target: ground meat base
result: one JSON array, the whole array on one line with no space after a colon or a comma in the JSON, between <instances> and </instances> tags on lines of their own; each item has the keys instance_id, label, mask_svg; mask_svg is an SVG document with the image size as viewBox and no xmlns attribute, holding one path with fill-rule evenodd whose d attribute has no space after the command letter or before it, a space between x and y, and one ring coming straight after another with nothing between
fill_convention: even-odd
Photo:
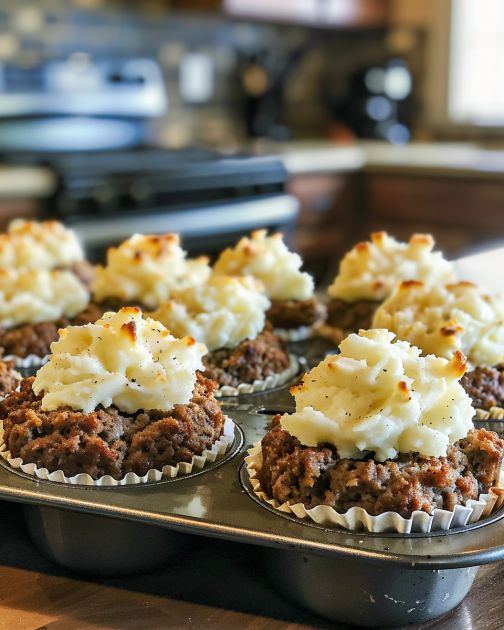
<instances>
[{"instance_id":1,"label":"ground meat base","mask_svg":"<svg viewBox=\"0 0 504 630\"><path fill-rule=\"evenodd\" d=\"M116 312L123 308L127 308L132 307L139 308L142 310L147 310L145 306L140 303L122 301L117 298L110 298L97 303L103 312L111 311Z\"/></svg>"},{"instance_id":2,"label":"ground meat base","mask_svg":"<svg viewBox=\"0 0 504 630\"><path fill-rule=\"evenodd\" d=\"M342 513L355 506L362 507L371 515L392 511L408 519L414 511L421 510L430 513L437 507L452 511L457 504L464 505L467 501L489 491L499 477L501 462L504 452L504 442L493 432L482 429L470 431L467 437L451 447L444 458L424 458L414 454L400 454L397 459L377 462L370 458L365 460L340 459L332 447L305 447L294 437L282 430L278 415L273 427L262 440L263 465L258 477L264 492L281 503L302 503L309 509L319 505L327 505Z\"/></svg>"},{"instance_id":3,"label":"ground meat base","mask_svg":"<svg viewBox=\"0 0 504 630\"><path fill-rule=\"evenodd\" d=\"M464 374L461 380L461 384L472 399L474 407L489 411L493 407L504 407L504 362L492 367L477 367L473 370Z\"/></svg>"},{"instance_id":4,"label":"ground meat base","mask_svg":"<svg viewBox=\"0 0 504 630\"><path fill-rule=\"evenodd\" d=\"M272 332L271 328L268 324L263 331L253 340L245 340L233 349L222 349L210 353L203 358L205 369L205 376L215 381L220 385L236 387L241 383L252 383L256 380L263 380L273 374L278 374L289 368L290 360L286 343Z\"/></svg>"},{"instance_id":5,"label":"ground meat base","mask_svg":"<svg viewBox=\"0 0 504 630\"><path fill-rule=\"evenodd\" d=\"M365 300L361 300L351 303L334 297L329 303L327 309L327 324L335 328L350 332L356 332L360 329L371 329L372 319L375 311L381 303L377 301Z\"/></svg>"},{"instance_id":6,"label":"ground meat base","mask_svg":"<svg viewBox=\"0 0 504 630\"><path fill-rule=\"evenodd\" d=\"M86 309L72 318L62 317L53 322L43 322L35 324L27 324L8 329L6 328L0 328L0 347L5 355L12 355L24 358L32 354L41 357L43 357L50 353L50 347L51 343L58 340L59 336L58 332L60 328L64 328L70 325L82 325L93 322L100 318L104 311L97 304L90 303Z\"/></svg>"},{"instance_id":7,"label":"ground meat base","mask_svg":"<svg viewBox=\"0 0 504 630\"><path fill-rule=\"evenodd\" d=\"M266 315L268 320L272 323L273 327L283 329L290 330L308 326L313 326L322 322L325 315L325 308L314 298L306 300L287 300L283 301L273 300L271 306Z\"/></svg>"},{"instance_id":8,"label":"ground meat base","mask_svg":"<svg viewBox=\"0 0 504 630\"><path fill-rule=\"evenodd\" d=\"M225 417L213 395L216 384L199 374L191 401L186 405L176 405L171 412L151 411L140 411L135 414L127 414L112 406L105 408L101 407L89 414L66 408L46 412L41 410L41 396L36 396L32 389L33 377L22 380L20 391L12 394L0 403L0 417L4 423L4 437L6 445L13 456L46 468L50 471L62 470L66 476L73 476L79 473L88 473L94 480L106 474L119 480L129 471L141 476L153 468L160 469L164 466L190 461L194 455L199 455L208 448L222 435Z\"/></svg>"},{"instance_id":9,"label":"ground meat base","mask_svg":"<svg viewBox=\"0 0 504 630\"><path fill-rule=\"evenodd\" d=\"M21 374L15 370L13 362L0 360L0 397L3 397L12 392L18 387L22 379Z\"/></svg>"}]
</instances>

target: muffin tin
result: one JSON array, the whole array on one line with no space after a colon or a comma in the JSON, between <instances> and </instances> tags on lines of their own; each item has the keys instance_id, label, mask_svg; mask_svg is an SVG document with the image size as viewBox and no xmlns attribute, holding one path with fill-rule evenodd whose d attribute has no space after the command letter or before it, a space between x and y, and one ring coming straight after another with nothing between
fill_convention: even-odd
<instances>
[{"instance_id":1,"label":"muffin tin","mask_svg":"<svg viewBox=\"0 0 504 630\"><path fill-rule=\"evenodd\" d=\"M194 545L194 534L259 545L272 584L291 600L329 619L366 626L390 626L424 622L449 611L463 599L471 586L480 565L504 559L504 509L473 525L441 533L401 535L354 532L326 528L279 513L258 501L251 491L243 461L247 448L263 436L274 413L289 410L293 401L286 386L276 390L221 400L225 410L238 426L233 447L224 458L199 473L139 486L97 488L40 481L13 471L4 464L0 466L0 498L22 503L30 535L38 549L52 560L70 569L90 574L113 575L146 571L176 560L177 555ZM329 348L312 343L313 356L308 351L308 365L316 362ZM481 426L500 431L500 422L483 422Z\"/></svg>"},{"instance_id":2,"label":"muffin tin","mask_svg":"<svg viewBox=\"0 0 504 630\"><path fill-rule=\"evenodd\" d=\"M192 543L189 533L255 544L264 548L263 557L273 584L290 598L327 618L364 625L395 625L421 622L447 612L461 601L471 586L479 565L504 558L504 514L502 510L477 524L445 534L417 535L377 535L326 529L275 513L252 498L242 464L245 448L262 436L272 414L260 413L269 402L258 398L252 403L228 402L226 411L243 428L244 440L232 457L199 474L142 486L102 488L63 485L31 479L0 466L0 497L23 503L29 532L39 550L56 562L76 571L102 575L144 571L172 561Z\"/></svg>"}]
</instances>

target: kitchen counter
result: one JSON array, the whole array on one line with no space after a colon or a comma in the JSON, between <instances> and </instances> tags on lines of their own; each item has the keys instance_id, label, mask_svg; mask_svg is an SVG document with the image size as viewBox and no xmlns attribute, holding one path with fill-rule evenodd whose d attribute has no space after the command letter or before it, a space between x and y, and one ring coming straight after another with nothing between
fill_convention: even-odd
<instances>
[{"instance_id":1,"label":"kitchen counter","mask_svg":"<svg viewBox=\"0 0 504 630\"><path fill-rule=\"evenodd\" d=\"M6 198L19 197L39 198L49 195L54 189L56 185L56 178L52 172L47 168L43 167L19 166L12 166L4 164L0 166L0 199Z\"/></svg>"},{"instance_id":2,"label":"kitchen counter","mask_svg":"<svg viewBox=\"0 0 504 630\"><path fill-rule=\"evenodd\" d=\"M393 146L385 142L373 141L359 141L353 145L341 145L327 141L296 141L280 144L261 141L254 145L253 150L260 154L277 154L282 156L288 171L292 176L333 172L342 173L363 170L367 172L399 172L429 176L438 175L457 177L492 178L504 177L504 150L486 149L471 143L426 143L416 142L402 146Z\"/></svg>"},{"instance_id":3,"label":"kitchen counter","mask_svg":"<svg viewBox=\"0 0 504 630\"><path fill-rule=\"evenodd\" d=\"M359 141L351 145L344 145L326 141L295 141L284 143L276 143L262 140L246 146L243 150L262 155L281 155L288 171L291 176L325 173L385 172L479 178L504 178L504 150L495 150L485 149L470 143L413 143L403 146L394 146L378 141ZM10 166L5 164L0 166L0 198L25 197L36 198L46 196L52 192L56 184L55 178L48 168L39 167Z\"/></svg>"},{"instance_id":4,"label":"kitchen counter","mask_svg":"<svg viewBox=\"0 0 504 630\"><path fill-rule=\"evenodd\" d=\"M195 538L195 547L172 568L141 576L101 580L83 577L63 570L48 562L35 551L28 540L19 506L0 501L0 630L66 630L95 629L148 630L189 627L201 629L301 630L311 628L327 628L342 629L347 627L329 623L284 600L271 587L261 569L256 547L229 543L211 539ZM500 630L504 614L504 601L502 597L502 583L504 579L504 562L482 568L469 595L457 609L443 618L420 626L408 626L420 630L449 630L454 627L474 630Z\"/></svg>"}]
</instances>

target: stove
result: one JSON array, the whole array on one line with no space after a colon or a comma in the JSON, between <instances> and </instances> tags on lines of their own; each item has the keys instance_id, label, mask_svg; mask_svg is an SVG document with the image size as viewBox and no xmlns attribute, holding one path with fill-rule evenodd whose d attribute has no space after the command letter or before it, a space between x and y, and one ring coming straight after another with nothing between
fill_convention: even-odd
<instances>
[{"instance_id":1,"label":"stove","mask_svg":"<svg viewBox=\"0 0 504 630\"><path fill-rule=\"evenodd\" d=\"M101 260L108 245L117 243L136 232L149 233L179 232L183 238L185 248L192 254L202 252L213 254L232 243L244 233L260 227L288 232L294 224L298 211L298 201L284 191L287 173L280 158L237 155L229 157L210 150L194 149L175 151L145 148L133 150L44 156L43 163L55 173L58 183L55 191L42 205L41 218L53 218L63 221L77 232L92 260Z\"/></svg>"},{"instance_id":2,"label":"stove","mask_svg":"<svg viewBox=\"0 0 504 630\"><path fill-rule=\"evenodd\" d=\"M133 232L158 233L173 231L181 233L186 248L192 253L202 251L212 254L235 240L237 236L258 227L288 230L297 216L297 201L285 193L286 170L280 159L245 155L229 156L205 149L165 150L149 146L151 134L147 132L151 121L167 113L168 99L159 64L151 59L96 60L78 53L66 59L46 61L31 69L21 68L11 64L2 65L3 94L0 112L0 158L4 163L47 167L58 185L41 205L40 217L59 219L75 229L92 259L101 260L107 247L129 237Z\"/></svg>"}]
</instances>

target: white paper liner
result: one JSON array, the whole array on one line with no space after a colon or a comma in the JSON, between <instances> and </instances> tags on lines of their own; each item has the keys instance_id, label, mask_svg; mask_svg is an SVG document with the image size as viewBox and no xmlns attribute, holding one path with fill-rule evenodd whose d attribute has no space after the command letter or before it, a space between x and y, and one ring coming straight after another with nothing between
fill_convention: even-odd
<instances>
[{"instance_id":1,"label":"white paper liner","mask_svg":"<svg viewBox=\"0 0 504 630\"><path fill-rule=\"evenodd\" d=\"M4 361L12 361L15 368L32 368L34 367L38 368L45 364L49 359L49 354L43 357L33 354L31 354L25 357L20 357L16 355L7 355L1 358Z\"/></svg>"},{"instance_id":2,"label":"white paper liner","mask_svg":"<svg viewBox=\"0 0 504 630\"><path fill-rule=\"evenodd\" d=\"M268 390L286 383L298 373L299 369L299 362L297 357L293 354L289 354L290 364L287 369L280 373L271 375L263 380L256 380L252 383L240 383L237 387L227 386L221 386L214 394L217 398L225 396L235 396Z\"/></svg>"},{"instance_id":3,"label":"white paper liner","mask_svg":"<svg viewBox=\"0 0 504 630\"><path fill-rule=\"evenodd\" d=\"M317 506L309 510L301 503L291 505L287 503L281 504L274 499L270 499L262 490L257 475L262 466L262 456L261 443L257 442L249 450L245 460L251 484L255 495L272 507L284 513L293 514L301 519L309 519L320 525L327 526L337 526L350 530L359 530L363 529L373 533L394 532L403 534L416 533L427 533L433 531L444 531L473 523L488 515L495 509L501 506L504 500L504 494L497 489L487 494L480 495L477 500L468 500L466 506L456 505L453 511L441 509L435 509L432 514L421 511L415 511L409 519L404 518L395 512L388 512L375 516L370 515L365 509L358 507L353 507L343 514L338 513L334 508L324 505ZM499 486L503 486L504 474L502 471Z\"/></svg>"},{"instance_id":4,"label":"white paper liner","mask_svg":"<svg viewBox=\"0 0 504 630\"><path fill-rule=\"evenodd\" d=\"M296 342L306 340L311 338L315 335L316 331L319 326L314 325L310 326L302 326L297 328L289 329L278 328L274 328L273 333L285 341L290 342Z\"/></svg>"},{"instance_id":5,"label":"white paper liner","mask_svg":"<svg viewBox=\"0 0 504 630\"><path fill-rule=\"evenodd\" d=\"M68 478L61 469L51 473L45 468L38 468L35 464L23 462L22 458L11 458L10 453L7 449L3 437L3 422L0 420L0 456L13 468L40 479L62 483L95 486L121 486L160 481L163 477L174 478L180 475L190 474L194 469L201 470L208 463L213 463L227 451L233 443L235 435L235 425L232 419L226 416L222 435L210 448L203 451L201 455L194 455L191 462L181 462L174 466L166 465L161 470L151 469L141 477L132 472L127 473L122 479L117 480L109 475L105 475L96 480L86 473L82 473Z\"/></svg>"},{"instance_id":6,"label":"white paper liner","mask_svg":"<svg viewBox=\"0 0 504 630\"><path fill-rule=\"evenodd\" d=\"M482 421L487 420L504 420L504 408L498 407L491 407L490 410L484 410L480 408L475 408L476 416L476 420Z\"/></svg>"}]
</instances>

